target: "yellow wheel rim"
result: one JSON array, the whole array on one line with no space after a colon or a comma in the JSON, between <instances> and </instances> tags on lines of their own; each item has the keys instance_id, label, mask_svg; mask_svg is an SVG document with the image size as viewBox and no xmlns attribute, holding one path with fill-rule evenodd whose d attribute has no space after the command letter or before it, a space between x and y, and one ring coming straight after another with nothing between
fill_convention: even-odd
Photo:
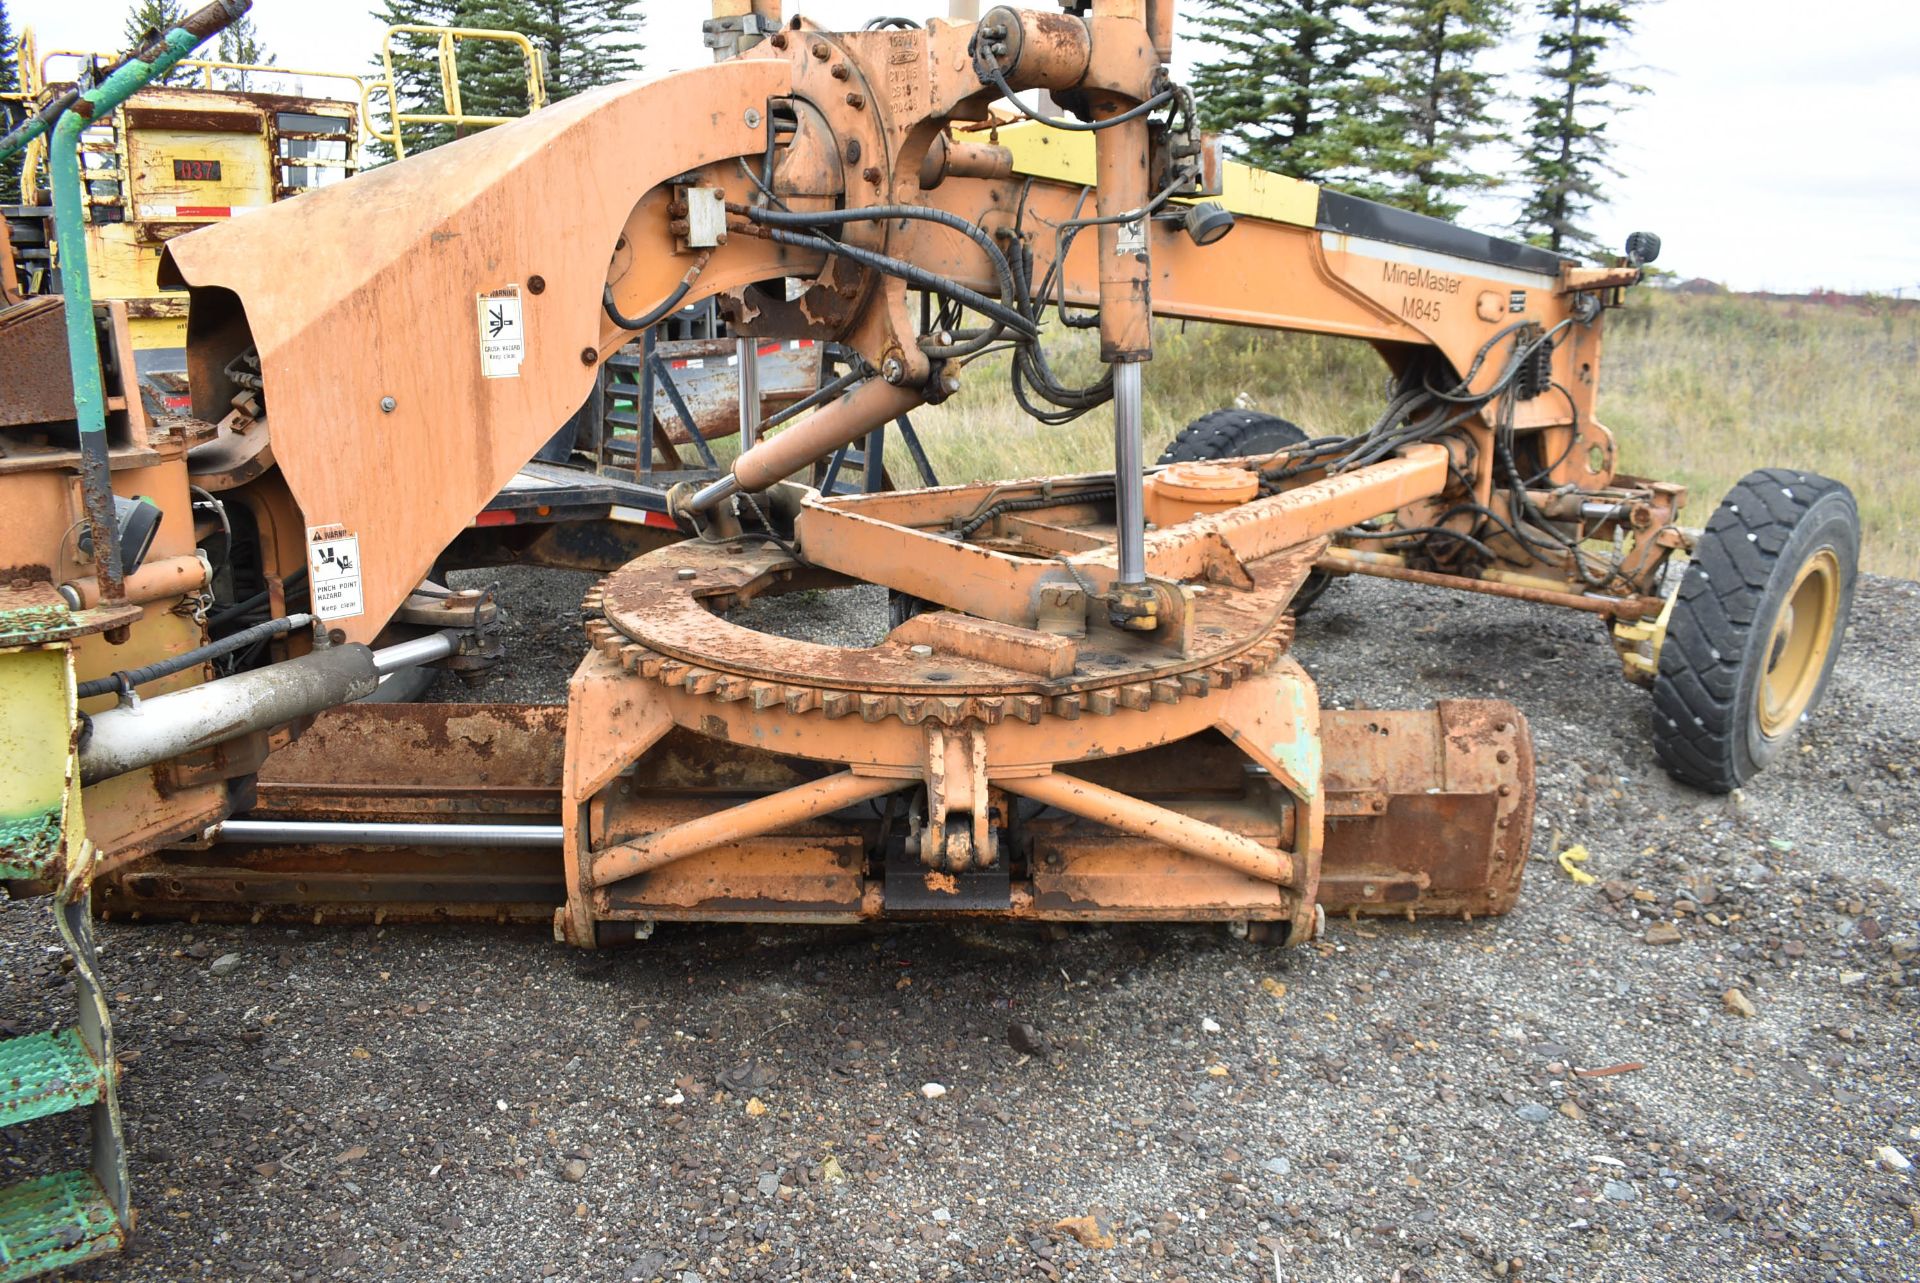
<instances>
[{"instance_id":1,"label":"yellow wheel rim","mask_svg":"<svg viewBox=\"0 0 1920 1283\"><path fill-rule=\"evenodd\" d=\"M1812 701L1832 647L1840 600L1840 571L1837 556L1829 549L1823 549L1803 564L1774 622L1764 657L1767 666L1755 696L1761 730L1771 740L1791 730Z\"/></svg>"}]
</instances>

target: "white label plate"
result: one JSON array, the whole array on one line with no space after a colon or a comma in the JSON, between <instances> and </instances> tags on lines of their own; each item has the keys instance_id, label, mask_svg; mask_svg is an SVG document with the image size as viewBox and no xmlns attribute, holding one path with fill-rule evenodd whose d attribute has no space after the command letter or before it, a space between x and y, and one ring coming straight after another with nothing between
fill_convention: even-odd
<instances>
[{"instance_id":1,"label":"white label plate","mask_svg":"<svg viewBox=\"0 0 1920 1283\"><path fill-rule=\"evenodd\" d=\"M526 341L525 321L519 286L515 284L477 296L477 314L479 334L479 350L483 376L489 378L517 378L525 355Z\"/></svg>"},{"instance_id":2,"label":"white label plate","mask_svg":"<svg viewBox=\"0 0 1920 1283\"><path fill-rule=\"evenodd\" d=\"M308 528L308 570L313 615L322 620L357 617L364 613L362 574L357 535L337 525Z\"/></svg>"}]
</instances>

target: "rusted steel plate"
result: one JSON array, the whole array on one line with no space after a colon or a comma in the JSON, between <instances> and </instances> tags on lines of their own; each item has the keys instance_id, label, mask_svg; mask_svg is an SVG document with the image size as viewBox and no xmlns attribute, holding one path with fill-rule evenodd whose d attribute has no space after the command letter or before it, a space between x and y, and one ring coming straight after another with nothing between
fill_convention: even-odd
<instances>
[{"instance_id":1,"label":"rusted steel plate","mask_svg":"<svg viewBox=\"0 0 1920 1283\"><path fill-rule=\"evenodd\" d=\"M74 415L74 392L66 345L64 299L46 296L31 298L0 311L0 369L6 372L0 380L0 427L69 421Z\"/></svg>"},{"instance_id":2,"label":"rusted steel plate","mask_svg":"<svg viewBox=\"0 0 1920 1283\"><path fill-rule=\"evenodd\" d=\"M1535 756L1525 719L1513 705L1497 701L1442 701L1432 710L1359 711L1323 710L1322 723L1328 814L1318 896L1327 913L1482 915L1506 912L1515 903L1531 842Z\"/></svg>"},{"instance_id":3,"label":"rusted steel plate","mask_svg":"<svg viewBox=\"0 0 1920 1283\"><path fill-rule=\"evenodd\" d=\"M662 341L655 346L702 435L711 440L736 434L739 428L738 369L734 338ZM762 420L811 394L819 385L822 346L811 340L757 340L757 372L761 394ZM669 397L658 390L654 405L656 425L674 445L688 444L692 441Z\"/></svg>"},{"instance_id":4,"label":"rusted steel plate","mask_svg":"<svg viewBox=\"0 0 1920 1283\"><path fill-rule=\"evenodd\" d=\"M370 818L382 809L402 811L424 802L432 809L557 811L564 755L565 707L499 704L353 704L321 713L305 733L269 758L260 771L256 814L320 819L329 802L353 817Z\"/></svg>"}]
</instances>

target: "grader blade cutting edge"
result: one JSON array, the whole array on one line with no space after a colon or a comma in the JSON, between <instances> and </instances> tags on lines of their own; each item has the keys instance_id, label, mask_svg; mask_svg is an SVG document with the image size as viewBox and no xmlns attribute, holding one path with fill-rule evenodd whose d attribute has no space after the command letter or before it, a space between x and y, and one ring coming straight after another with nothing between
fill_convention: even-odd
<instances>
[{"instance_id":1,"label":"grader blade cutting edge","mask_svg":"<svg viewBox=\"0 0 1920 1283\"><path fill-rule=\"evenodd\" d=\"M563 707L506 705L366 705L331 710L262 769L254 811L201 845L146 857L104 878L96 894L110 916L339 923L449 920L547 922L567 895L560 844ZM943 878L917 861L883 810L856 804L719 842L614 884L596 940L619 939L659 920L834 921L961 914L1045 920L1281 921L1304 887L1298 870L1287 885L1190 848L1194 836L1218 833L1276 860L1299 841L1300 808L1274 803L1281 790L1219 736L1203 735L1163 750L1082 763L1069 772L1009 779L1007 793L1055 802L992 839L1002 859ZM1482 915L1506 912L1516 897L1531 828L1532 752L1524 719L1505 702L1445 701L1433 709L1321 713L1326 832L1313 897L1327 913ZM597 827L616 844L720 816L835 776L771 752L673 730L596 802ZM979 898L998 880L998 901Z\"/></svg>"}]
</instances>

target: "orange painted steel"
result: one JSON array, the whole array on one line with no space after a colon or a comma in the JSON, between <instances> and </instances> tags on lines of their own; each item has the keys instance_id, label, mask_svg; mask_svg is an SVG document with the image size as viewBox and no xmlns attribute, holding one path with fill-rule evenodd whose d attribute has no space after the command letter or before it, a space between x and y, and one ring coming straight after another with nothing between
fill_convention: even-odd
<instances>
[{"instance_id":1,"label":"orange painted steel","mask_svg":"<svg viewBox=\"0 0 1920 1283\"><path fill-rule=\"evenodd\" d=\"M924 396L915 389L894 386L876 378L797 422L792 428L769 437L745 451L733 462L731 473L746 491L759 492L806 468L810 464L923 404Z\"/></svg>"},{"instance_id":2,"label":"orange painted steel","mask_svg":"<svg viewBox=\"0 0 1920 1283\"><path fill-rule=\"evenodd\" d=\"M1051 773L1043 775L1001 777L1000 786L1009 791L1095 822L1225 866L1263 881L1290 886L1295 880L1295 867L1287 854L1192 817L1068 775Z\"/></svg>"},{"instance_id":3,"label":"orange painted steel","mask_svg":"<svg viewBox=\"0 0 1920 1283\"><path fill-rule=\"evenodd\" d=\"M903 788L905 779L861 775L849 771L837 773L654 832L638 840L613 845L596 853L587 880L600 889L721 845L757 837Z\"/></svg>"},{"instance_id":4,"label":"orange painted steel","mask_svg":"<svg viewBox=\"0 0 1920 1283\"><path fill-rule=\"evenodd\" d=\"M877 376L740 455L731 474L781 519L751 542L723 509L695 540L631 559L588 596L587 644L562 713L479 718L469 745L443 713L347 714L318 724L332 757L280 730L88 789L87 810L108 864L125 866L106 903L141 913L208 899L246 913L311 902L322 912L430 913L435 897L471 916L552 911L556 936L585 947L673 918L860 920L901 910L1072 919L1177 917L1277 924L1294 941L1313 935L1316 911L1486 913L1511 906L1531 831L1531 747L1522 718L1504 704L1387 714L1326 713L1291 650L1293 596L1316 564L1376 573L1334 545L1375 518L1423 528L1469 500L1501 515L1493 421L1467 415L1445 444L1412 441L1356 467L1232 460L1228 504L1161 474L1142 584L1120 584L1113 474L828 498L785 482L812 460L979 375L953 352L1010 287L996 253L1019 252L1065 307L1096 308L1108 363L1148 361L1154 316L1313 332L1372 343L1398 376L1422 378L1425 358L1488 383L1477 356L1517 324L1560 335L1533 375L1556 392L1501 405L1503 422L1538 448L1542 495L1618 495L1633 544L1602 606L1566 557L1567 594L1406 566L1394 576L1625 614L1639 609L1674 542L1681 491L1615 477L1613 440L1594 415L1604 312L1587 306L1636 278L1631 269L1523 271L1335 230L1280 180L1217 246L1145 210L1172 159L1195 160L1187 198L1214 192L1215 152L1123 115L1163 94L1174 19L1170 0L1096 0L1083 15L997 9L981 22L833 33L797 20L712 67L594 90L497 129L167 243L166 279L189 289L194 426L121 440L115 479L191 513L190 482L246 517L270 612L281 616L316 527L358 538L363 609L328 621L343 639L370 642L483 507L589 396L602 363L631 337L614 317L716 299L736 337L844 342ZM528 788L497 803L559 815L561 855L482 857L453 870L437 854L155 852L227 814L259 770L265 806L322 818L475 814L488 752L527 764ZM769 637L726 616L766 593L850 583L881 584L931 609L862 648ZM1012 130L975 129L997 97L975 39L992 25L1010 88L1054 90L1109 127L1050 169ZM57 540L73 519L61 465L1 472L0 536L31 565L72 562ZM200 639L192 583L167 580L121 654L90 638L78 650L83 676L189 648ZM916 289L932 277L976 295L963 334L923 333ZM769 226L780 208L834 218L836 245ZM175 574L195 541L170 524L156 545L153 578ZM395 745L419 745L433 779L382 766ZM1492 553L1508 569L1539 565L1517 537ZM777 16L777 5L726 0L727 16ZM258 388L229 372L252 354Z\"/></svg>"},{"instance_id":5,"label":"orange painted steel","mask_svg":"<svg viewBox=\"0 0 1920 1283\"><path fill-rule=\"evenodd\" d=\"M273 461L304 525L343 524L366 545L366 613L337 623L350 640L368 640L457 532L585 397L597 366L625 337L598 308L605 287L629 316L665 299L699 253L710 255L684 302L720 295L740 301L737 332L764 337L841 338L878 368L896 361L904 388L931 378L903 282L809 251L742 234L695 252L672 229L676 187L705 186L744 206L755 190L741 168L764 151L763 104L776 100L806 104L782 161L800 207L924 204L992 230L1011 230L1015 206L1024 208L1037 280L1053 267L1054 230L1084 211L1084 191L1069 182L955 175L923 191L920 170L950 120L976 118L988 97L967 56L970 24L936 24L926 31L786 32L716 66L594 91L454 145L168 243L170 277L193 289L195 334L258 347L266 385ZM1196 247L1175 225L1144 219L1144 252L1121 254L1117 224L1074 238L1063 268L1063 297L1081 306L1105 303L1103 345L1118 360L1145 357L1147 314L1363 337L1390 350L1436 347L1461 369L1497 327L1465 305L1424 311L1383 250L1309 227L1245 216L1221 246ZM1553 484L1599 485L1611 480L1611 439L1592 416L1599 325L1580 325L1553 351L1549 374L1570 392L1516 406L1516 428L1544 433ZM989 293L997 288L984 254L938 224L898 220L844 225L843 239ZM1150 97L1158 62L1143 23L1100 6L1084 26L1092 51L1081 82L1115 108ZM516 377L485 378L477 356L476 299L517 287L527 337ZM1123 212L1145 199L1145 123L1100 132L1100 212ZM1557 278L1511 273L1487 280L1466 264L1448 266L1450 297L1513 296L1550 324L1571 306ZM813 435L827 441L909 400L867 390L874 414L830 406ZM218 419L231 390L214 358L196 364L196 411ZM805 419L790 428L795 444L754 469L756 486L780 475L809 439ZM794 304L748 291L753 282L783 277L815 284ZM333 267L321 275L265 270L292 245ZM577 189L560 235L550 192ZM341 334L382 335L363 350L340 351ZM299 568L298 545L268 569L282 577Z\"/></svg>"}]
</instances>

